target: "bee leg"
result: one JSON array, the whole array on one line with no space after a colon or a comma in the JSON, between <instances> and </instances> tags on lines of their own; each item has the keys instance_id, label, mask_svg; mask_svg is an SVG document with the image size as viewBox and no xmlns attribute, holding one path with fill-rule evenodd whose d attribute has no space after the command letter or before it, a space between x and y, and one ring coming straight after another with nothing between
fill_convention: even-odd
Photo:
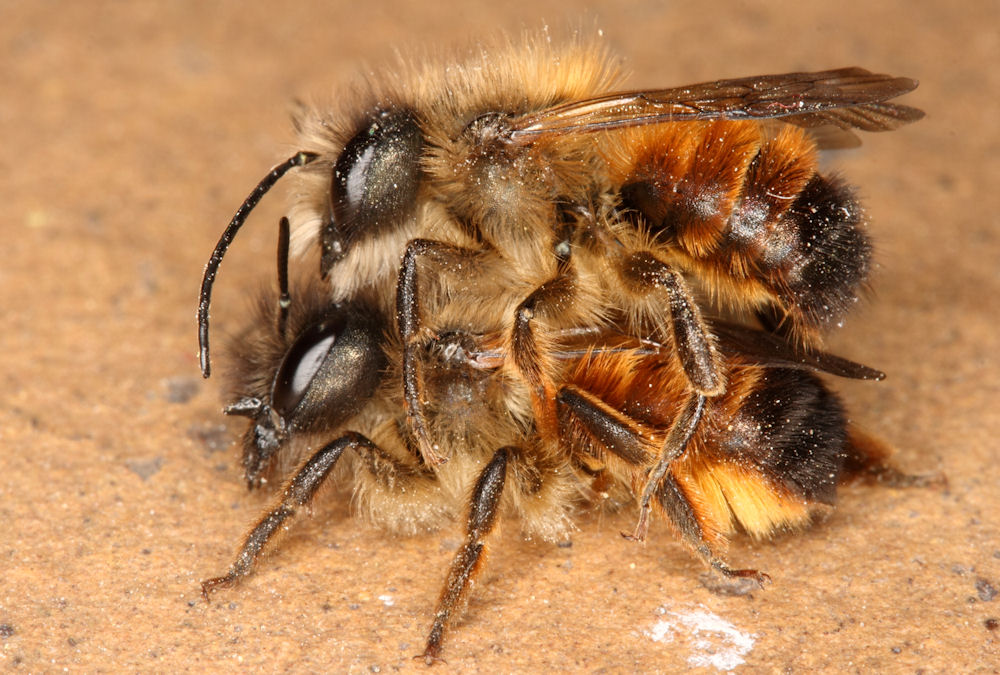
<instances>
[{"instance_id":1,"label":"bee leg","mask_svg":"<svg viewBox=\"0 0 1000 675\"><path fill-rule=\"evenodd\" d=\"M770 582L770 577L765 573L752 569L739 569L733 568L715 554L709 544L704 531L696 515L695 508L672 475L667 474L661 482L656 492L658 503L688 545L714 570L729 580L748 579L760 587Z\"/></svg>"},{"instance_id":2,"label":"bee leg","mask_svg":"<svg viewBox=\"0 0 1000 675\"><path fill-rule=\"evenodd\" d=\"M421 326L422 314L419 269L421 259L430 258L447 270L456 273L462 272L460 265L476 258L479 252L432 240L416 239L408 243L399 272L396 301L398 328L404 348L402 367L405 409L409 428L417 442L425 462L429 464L439 464L447 460L438 453L437 445L431 440L423 408L424 394L424 380L419 352L432 337Z\"/></svg>"},{"instance_id":3,"label":"bee leg","mask_svg":"<svg viewBox=\"0 0 1000 675\"><path fill-rule=\"evenodd\" d=\"M640 523L634 534L622 534L628 540L644 540L648 523L648 514L653 497L685 541L715 570L728 578L749 578L761 584L769 580L766 575L755 570L733 569L713 553L701 524L692 505L668 470L671 462L681 455L696 426L704 406L704 398L696 395L690 399L681 415L671 428L658 464L649 475L640 503ZM557 399L560 421L564 427L573 421L582 426L590 437L600 443L602 447L630 465L638 467L648 463L655 450L647 440L648 434L637 421L611 408L597 397L574 386L567 386L560 389Z\"/></svg>"},{"instance_id":4,"label":"bee leg","mask_svg":"<svg viewBox=\"0 0 1000 675\"><path fill-rule=\"evenodd\" d=\"M510 352L514 366L531 389L536 424L542 434L554 438L558 433L558 428L554 403L555 387L550 374L554 369L549 352L546 336L537 334L533 327L534 320L554 308L558 309L568 305L576 290L574 280L566 275L559 275L541 284L518 305L510 339Z\"/></svg>"},{"instance_id":5,"label":"bee leg","mask_svg":"<svg viewBox=\"0 0 1000 675\"><path fill-rule=\"evenodd\" d=\"M505 447L497 451L481 473L472 494L466 541L453 560L435 612L434 619L422 657L428 665L439 659L445 632L454 618L461 613L468 601L468 593L484 563L485 539L495 528L505 481L509 453L513 449Z\"/></svg>"},{"instance_id":6,"label":"bee leg","mask_svg":"<svg viewBox=\"0 0 1000 675\"><path fill-rule=\"evenodd\" d=\"M631 466L639 467L647 465L656 448L647 440L648 436L636 421L611 407L598 397L575 386L563 386L556 396L557 414L559 419L561 439L570 439L569 425L576 423L583 427L589 437L597 441L601 447Z\"/></svg>"},{"instance_id":7,"label":"bee leg","mask_svg":"<svg viewBox=\"0 0 1000 675\"><path fill-rule=\"evenodd\" d=\"M560 421L564 429L571 419L583 426L589 435L600 443L602 447L630 465L638 467L649 464L651 457L660 456L646 478L643 491L639 499L640 517L634 533L624 537L634 541L644 541L648 530L648 518L653 498L672 477L668 472L671 464L681 456L696 430L704 411L705 398L697 394L691 396L659 449L648 441L650 434L637 421L611 408L598 398L575 387L562 387L557 397ZM683 527L682 519L671 518L682 532L700 532L700 528ZM701 545L700 534L693 538ZM692 520L696 527L698 521Z\"/></svg>"},{"instance_id":8,"label":"bee leg","mask_svg":"<svg viewBox=\"0 0 1000 675\"><path fill-rule=\"evenodd\" d=\"M370 440L358 433L350 432L322 447L302 466L284 488L279 503L261 518L246 537L239 552L225 576L209 579L202 583L202 593L207 601L211 591L221 587L230 587L249 574L264 548L287 520L297 513L300 507L308 505L319 487L327 477L345 450L351 448L363 454L381 453Z\"/></svg>"},{"instance_id":9,"label":"bee leg","mask_svg":"<svg viewBox=\"0 0 1000 675\"><path fill-rule=\"evenodd\" d=\"M712 336L703 320L699 309L682 275L677 271L648 252L641 251L629 254L620 263L619 272L629 294L637 308L645 308L641 304L648 296L656 292L665 297L669 321L669 330L659 315L661 304L645 312L657 327L658 332L672 335L679 360L688 380L697 392L705 396L714 396L724 392L725 385L720 359Z\"/></svg>"},{"instance_id":10,"label":"bee leg","mask_svg":"<svg viewBox=\"0 0 1000 675\"><path fill-rule=\"evenodd\" d=\"M678 418L673 423L661 450L659 459L649 474L639 501L640 515L634 534L629 539L637 541L644 541L647 535L650 506L653 496L659 491L660 485L668 479L673 480L668 474L671 464L683 455L689 442L695 433L704 413L706 398L699 394L692 394L689 398Z\"/></svg>"}]
</instances>

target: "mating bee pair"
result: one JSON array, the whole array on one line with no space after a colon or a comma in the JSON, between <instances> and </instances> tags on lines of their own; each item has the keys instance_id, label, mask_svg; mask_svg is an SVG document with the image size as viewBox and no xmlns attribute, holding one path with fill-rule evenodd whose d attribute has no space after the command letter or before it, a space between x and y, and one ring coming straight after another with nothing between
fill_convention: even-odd
<instances>
[{"instance_id":1,"label":"mating bee pair","mask_svg":"<svg viewBox=\"0 0 1000 675\"><path fill-rule=\"evenodd\" d=\"M273 170L243 204L216 248L203 279L199 321L203 373L208 376L208 311L212 284L229 243L263 194L293 167L299 182L296 201L281 225L278 259L279 294L266 300L232 348L234 401L225 412L251 418L243 443L243 467L251 488L283 461L300 438L322 444L295 467L276 505L252 528L227 575L204 582L204 594L245 577L275 533L330 479L349 482L360 510L378 523L403 533L428 529L465 514L467 535L448 572L423 655L430 663L440 655L445 632L464 606L501 512L517 515L526 534L552 540L564 537L581 505L636 500L639 514L632 539L645 540L651 512L659 515L720 575L762 584L766 574L726 564L725 545L737 527L758 538L802 525L834 500L837 483L850 468L884 467L882 446L848 424L839 401L815 373L879 380L882 373L814 349L826 328L839 322L858 296L868 274L871 250L861 209L847 184L818 172L815 128L887 130L922 117L916 109L886 101L914 89L916 82L853 68L722 81L675 89L614 93L618 73L606 51L584 40L557 49L541 38L489 50L457 67L420 66L372 85L364 100L342 114L310 109L296 119L304 150ZM318 251L320 273L289 293L289 241L301 252Z\"/></svg>"}]
</instances>

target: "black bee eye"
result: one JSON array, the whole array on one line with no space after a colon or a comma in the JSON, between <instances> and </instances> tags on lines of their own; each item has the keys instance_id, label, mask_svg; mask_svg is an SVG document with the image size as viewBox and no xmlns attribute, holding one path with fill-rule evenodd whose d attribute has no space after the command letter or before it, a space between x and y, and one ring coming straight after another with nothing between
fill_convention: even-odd
<instances>
[{"instance_id":1,"label":"black bee eye","mask_svg":"<svg viewBox=\"0 0 1000 675\"><path fill-rule=\"evenodd\" d=\"M275 375L271 393L271 408L293 428L316 430L335 427L357 413L374 393L381 379L385 357L380 345L381 334L375 321L356 308L341 310L302 332L288 350Z\"/></svg>"},{"instance_id":2,"label":"black bee eye","mask_svg":"<svg viewBox=\"0 0 1000 675\"><path fill-rule=\"evenodd\" d=\"M378 228L394 226L414 205L420 177L419 162L424 142L421 130L413 114L405 109L376 112L368 126L359 131L346 145L335 164L331 188L333 216L332 231L323 235L337 241L323 242L325 251L329 243L344 251L360 236L374 233Z\"/></svg>"}]
</instances>

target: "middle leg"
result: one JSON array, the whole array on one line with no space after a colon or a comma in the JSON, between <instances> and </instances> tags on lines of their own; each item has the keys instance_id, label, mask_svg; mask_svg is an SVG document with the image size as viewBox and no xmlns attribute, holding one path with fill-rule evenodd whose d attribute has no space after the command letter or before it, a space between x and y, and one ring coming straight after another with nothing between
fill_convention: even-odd
<instances>
[{"instance_id":1,"label":"middle leg","mask_svg":"<svg viewBox=\"0 0 1000 675\"><path fill-rule=\"evenodd\" d=\"M481 473L473 490L465 543L456 555L449 570L448 576L437 605L431 630L422 656L429 665L439 658L445 633L452 620L462 611L467 603L469 591L482 567L487 536L495 530L506 477L508 456L513 449L505 447L497 451Z\"/></svg>"}]
</instances>

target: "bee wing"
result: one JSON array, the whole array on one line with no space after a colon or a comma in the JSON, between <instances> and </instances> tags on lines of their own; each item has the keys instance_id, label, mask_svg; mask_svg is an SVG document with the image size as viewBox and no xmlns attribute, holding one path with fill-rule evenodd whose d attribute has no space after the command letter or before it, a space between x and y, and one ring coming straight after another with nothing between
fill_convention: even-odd
<instances>
[{"instance_id":1,"label":"bee wing","mask_svg":"<svg viewBox=\"0 0 1000 675\"><path fill-rule=\"evenodd\" d=\"M805 350L771 333L738 324L717 320L709 320L710 330L717 338L721 349L738 355L758 365L812 370L846 378L877 381L886 378L883 372L832 354L817 350ZM663 354L670 348L649 340L641 340L604 328L585 328L559 330L554 334L556 345L550 355L556 359L573 360L590 354L623 352L632 353ZM501 367L504 359L503 350L497 343L482 338L482 348L470 353L470 362L474 367L489 368Z\"/></svg>"},{"instance_id":2,"label":"bee wing","mask_svg":"<svg viewBox=\"0 0 1000 675\"><path fill-rule=\"evenodd\" d=\"M882 380L886 375L880 371L823 351L802 349L773 334L737 324L712 320L710 328L718 339L722 350L736 353L761 365L801 368L822 372L845 378L865 380Z\"/></svg>"},{"instance_id":3,"label":"bee wing","mask_svg":"<svg viewBox=\"0 0 1000 675\"><path fill-rule=\"evenodd\" d=\"M536 113L526 114L513 120L511 141L526 143L541 135L582 133L660 123L720 119L745 120L781 119L786 122L805 127L833 126L868 131L885 131L919 119L925 114L916 108L885 102L917 88L917 80L874 73L855 67L809 73L803 72L723 80L669 89L612 93L584 100L561 104Z\"/></svg>"}]
</instances>

